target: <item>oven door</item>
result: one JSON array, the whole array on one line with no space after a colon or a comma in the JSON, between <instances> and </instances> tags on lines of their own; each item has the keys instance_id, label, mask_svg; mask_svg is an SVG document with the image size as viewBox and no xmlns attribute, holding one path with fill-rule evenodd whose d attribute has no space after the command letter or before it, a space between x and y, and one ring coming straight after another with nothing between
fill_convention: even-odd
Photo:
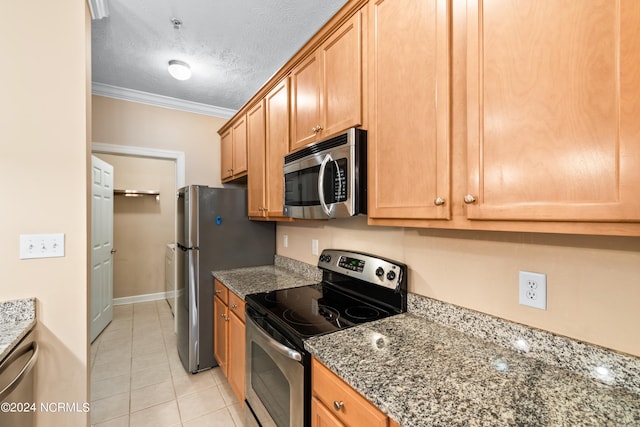
<instances>
[{"instance_id":1,"label":"oven door","mask_svg":"<svg viewBox=\"0 0 640 427\"><path fill-rule=\"evenodd\" d=\"M265 318L257 315L251 308L247 307L246 336L246 400L257 419L263 427L294 427L307 426L309 417L305 416L308 411L306 400L310 400L309 393L305 393L305 364L308 365L309 357L304 352L293 348L280 342L285 340L270 326Z\"/></svg>"}]
</instances>

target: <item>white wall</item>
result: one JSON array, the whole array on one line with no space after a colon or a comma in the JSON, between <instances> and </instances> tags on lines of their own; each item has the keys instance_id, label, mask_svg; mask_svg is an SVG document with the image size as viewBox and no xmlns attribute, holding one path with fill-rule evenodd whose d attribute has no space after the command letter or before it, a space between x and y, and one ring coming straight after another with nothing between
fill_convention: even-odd
<instances>
[{"instance_id":1,"label":"white wall","mask_svg":"<svg viewBox=\"0 0 640 427\"><path fill-rule=\"evenodd\" d=\"M88 161L87 135L90 107L88 66L90 62L90 21L84 1L49 2L4 1L2 11L5 19L0 30L0 51L2 55L0 70L0 121L2 152L0 160L0 179L3 183L0 217L0 266L2 271L1 300L31 297L37 298L37 336L41 350L36 369L36 402L84 403L88 401L87 255L88 229L87 223ZM19 235L32 233L65 233L65 256L60 258L19 260ZM46 413L37 411L37 426L86 426L89 414L70 412Z\"/></svg>"},{"instance_id":2,"label":"white wall","mask_svg":"<svg viewBox=\"0 0 640 427\"><path fill-rule=\"evenodd\" d=\"M317 257L311 254L311 239L319 239L319 248L344 248L381 255L406 263L409 268L409 290L422 295L630 354L640 357L640 336L637 329L640 324L640 237L588 236L442 230L368 226L364 217L326 221L305 222L298 224L277 224L277 254L317 265ZM518 270L547 273L547 311L518 305ZM283 235L288 235L288 248L283 247Z\"/></svg>"},{"instance_id":3,"label":"white wall","mask_svg":"<svg viewBox=\"0 0 640 427\"><path fill-rule=\"evenodd\" d=\"M228 120L226 119L164 108L99 96L93 96L92 142L185 152L186 184L198 184L221 187L220 172L220 140L217 130Z\"/></svg>"}]
</instances>

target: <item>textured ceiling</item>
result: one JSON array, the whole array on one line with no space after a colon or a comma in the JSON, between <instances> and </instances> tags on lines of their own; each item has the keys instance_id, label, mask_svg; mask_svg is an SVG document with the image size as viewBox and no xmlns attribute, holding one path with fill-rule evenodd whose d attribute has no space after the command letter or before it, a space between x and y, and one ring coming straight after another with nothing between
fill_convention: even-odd
<instances>
[{"instance_id":1,"label":"textured ceiling","mask_svg":"<svg viewBox=\"0 0 640 427\"><path fill-rule=\"evenodd\" d=\"M93 82L236 110L246 103L251 96L332 17L347 0L108 0L109 17L92 22L92 76ZM174 80L166 70L170 59L183 60L191 65L193 77L186 81ZM184 22L180 29L175 30L171 22L172 17Z\"/></svg>"}]
</instances>

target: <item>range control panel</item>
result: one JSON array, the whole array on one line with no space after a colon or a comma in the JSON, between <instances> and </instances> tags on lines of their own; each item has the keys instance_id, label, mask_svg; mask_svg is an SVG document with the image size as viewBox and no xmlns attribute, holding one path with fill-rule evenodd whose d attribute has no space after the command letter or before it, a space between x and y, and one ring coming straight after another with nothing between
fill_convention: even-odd
<instances>
[{"instance_id":1,"label":"range control panel","mask_svg":"<svg viewBox=\"0 0 640 427\"><path fill-rule=\"evenodd\" d=\"M405 278L406 272L406 265L398 262L368 254L341 250L329 249L325 249L319 257L318 267L324 270L328 270L391 289L397 289Z\"/></svg>"}]
</instances>

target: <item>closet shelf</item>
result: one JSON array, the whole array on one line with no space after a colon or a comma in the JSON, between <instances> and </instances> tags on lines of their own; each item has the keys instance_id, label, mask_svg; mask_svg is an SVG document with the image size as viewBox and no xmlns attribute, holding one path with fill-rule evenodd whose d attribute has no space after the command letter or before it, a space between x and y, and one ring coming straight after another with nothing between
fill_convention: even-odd
<instances>
[{"instance_id":1,"label":"closet shelf","mask_svg":"<svg viewBox=\"0 0 640 427\"><path fill-rule=\"evenodd\" d=\"M122 189L114 189L114 195L121 195L127 197L138 197L151 196L155 196L158 201L160 195L159 191L149 190L142 190Z\"/></svg>"}]
</instances>

